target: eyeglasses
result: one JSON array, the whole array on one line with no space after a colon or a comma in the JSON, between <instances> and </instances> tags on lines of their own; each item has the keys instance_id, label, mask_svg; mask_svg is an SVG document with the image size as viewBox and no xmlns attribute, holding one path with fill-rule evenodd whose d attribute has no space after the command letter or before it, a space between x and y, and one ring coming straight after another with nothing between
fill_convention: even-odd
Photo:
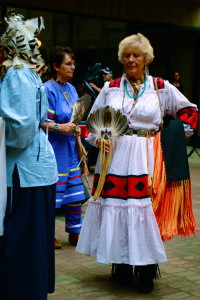
<instances>
[{"instance_id":1,"label":"eyeglasses","mask_svg":"<svg viewBox=\"0 0 200 300\"><path fill-rule=\"evenodd\" d=\"M72 67L72 66L76 67L76 63L73 63L69 62L64 64L68 67Z\"/></svg>"}]
</instances>

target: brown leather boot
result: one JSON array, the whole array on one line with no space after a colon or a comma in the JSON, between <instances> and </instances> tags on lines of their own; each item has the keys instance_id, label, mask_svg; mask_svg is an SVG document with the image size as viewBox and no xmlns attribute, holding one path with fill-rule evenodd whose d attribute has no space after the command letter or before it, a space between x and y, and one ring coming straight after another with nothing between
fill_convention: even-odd
<instances>
[{"instance_id":1,"label":"brown leather boot","mask_svg":"<svg viewBox=\"0 0 200 300\"><path fill-rule=\"evenodd\" d=\"M57 238L54 238L54 249L61 249L62 248L62 244L55 239Z\"/></svg>"}]
</instances>

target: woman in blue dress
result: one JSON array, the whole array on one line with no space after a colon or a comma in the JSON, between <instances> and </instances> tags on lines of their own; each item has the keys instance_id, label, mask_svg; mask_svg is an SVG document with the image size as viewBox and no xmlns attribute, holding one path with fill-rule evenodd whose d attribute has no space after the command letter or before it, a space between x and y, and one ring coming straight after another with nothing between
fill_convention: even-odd
<instances>
[{"instance_id":1,"label":"woman in blue dress","mask_svg":"<svg viewBox=\"0 0 200 300\"><path fill-rule=\"evenodd\" d=\"M50 66L53 76L53 78L44 84L48 92L49 109L48 110L48 120L49 140L54 150L57 162L59 180L56 185L56 208L60 208L64 204L66 225L65 231L69 234L69 242L74 245L76 245L81 228L82 221L81 218L81 201L85 199L83 182L81 176L81 170L79 164L75 134L75 132L79 132L79 128L75 124L70 122L74 103L79 99L76 89L68 82L73 76L75 68L74 54L71 48L56 46L50 54ZM55 239L55 248L61 248L62 244ZM43 125L46 127L47 123Z\"/></svg>"}]
</instances>

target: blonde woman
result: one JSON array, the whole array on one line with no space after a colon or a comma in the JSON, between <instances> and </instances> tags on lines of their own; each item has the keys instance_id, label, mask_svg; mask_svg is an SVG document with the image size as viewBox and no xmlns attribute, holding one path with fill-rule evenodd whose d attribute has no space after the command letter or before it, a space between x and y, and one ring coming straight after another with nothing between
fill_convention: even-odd
<instances>
[{"instance_id":1,"label":"blonde woman","mask_svg":"<svg viewBox=\"0 0 200 300\"><path fill-rule=\"evenodd\" d=\"M167 261L162 239L165 240L176 234L185 235L194 233L195 222L190 208L191 224L192 231L182 232L178 222L176 228L169 228L170 236L163 229L163 223L159 223L163 216L159 211L153 212L152 201L155 197L156 208L160 208L160 201L164 201L165 194L164 187L162 197L158 197L158 186L159 172L162 167L160 149L160 129L164 115L169 112L175 118L179 118L177 123L181 130L185 129L185 135L190 136L193 132L197 122L196 106L192 104L169 82L161 79L155 79L147 73L147 68L154 58L153 49L148 39L139 33L129 36L119 43L118 57L124 68L124 73L121 78L111 81L110 85L104 87L97 98L91 110L92 113L99 108L107 105L120 110L127 117L130 129L128 134L113 139L113 150L111 162L108 169L104 187L97 202L91 197L84 220L77 248L77 252L96 257L97 262L106 263L112 263L112 278L121 284L130 284L133 278L133 265L139 280L139 292L148 293L152 291L154 285L153 280L158 274L158 264ZM98 181L101 167L98 160L95 172L93 190L94 195ZM100 142L91 133L86 140L96 147L100 147ZM109 152L109 144L107 144L106 152ZM166 181L162 186L166 187ZM180 198L180 202L184 200Z\"/></svg>"}]
</instances>

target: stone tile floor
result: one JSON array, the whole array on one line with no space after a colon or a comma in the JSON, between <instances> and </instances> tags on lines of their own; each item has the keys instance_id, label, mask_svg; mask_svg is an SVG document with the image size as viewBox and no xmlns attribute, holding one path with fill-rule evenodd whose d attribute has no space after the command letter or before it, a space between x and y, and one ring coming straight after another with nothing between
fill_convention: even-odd
<instances>
[{"instance_id":1,"label":"stone tile floor","mask_svg":"<svg viewBox=\"0 0 200 300\"><path fill-rule=\"evenodd\" d=\"M106 265L98 263L93 258L82 255L75 252L75 247L70 245L67 240L67 235L64 231L64 227L63 216L58 215L56 221L56 236L63 244L62 250L56 250L56 292L48 297L49 300L84 300L88 299L93 300L117 300L121 299L125 300L134 299L169 299L178 300L176 299L193 300L200 299L200 232L198 228L195 236L184 238L177 237L164 243L168 259L168 262L160 265L161 275L161 279L155 281L155 286L152 293L146 295L138 293L136 283L129 287L120 286L110 280L111 265ZM200 228L200 159L195 151L189 159L192 183L193 201L194 212L197 224ZM83 216L87 206L87 201L83 206ZM92 173L89 180L92 182Z\"/></svg>"}]
</instances>

